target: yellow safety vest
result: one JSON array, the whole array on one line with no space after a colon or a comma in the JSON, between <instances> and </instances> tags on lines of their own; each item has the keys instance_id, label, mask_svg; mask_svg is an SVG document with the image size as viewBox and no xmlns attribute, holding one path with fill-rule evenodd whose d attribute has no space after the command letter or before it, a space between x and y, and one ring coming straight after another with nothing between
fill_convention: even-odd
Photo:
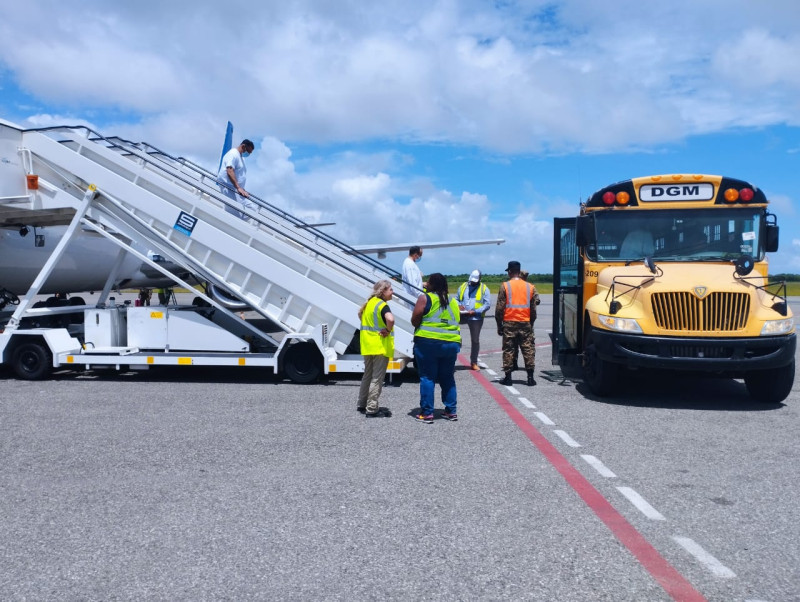
<instances>
[{"instance_id":1,"label":"yellow safety vest","mask_svg":"<svg viewBox=\"0 0 800 602\"><path fill-rule=\"evenodd\" d=\"M385 301L377 297L371 297L367 303L363 311L361 318L360 341L361 355L383 355L389 358L393 358L394 354L394 331L390 332L389 335L384 337L380 335L380 331L387 327L381 314L383 307L387 305Z\"/></svg>"},{"instance_id":2,"label":"yellow safety vest","mask_svg":"<svg viewBox=\"0 0 800 602\"><path fill-rule=\"evenodd\" d=\"M459 323L460 313L456 299L450 297L447 308L441 308L438 294L432 293L426 293L432 303L430 309L423 317L420 325L415 331L415 336L449 342L461 342L460 328Z\"/></svg>"},{"instance_id":3,"label":"yellow safety vest","mask_svg":"<svg viewBox=\"0 0 800 602\"><path fill-rule=\"evenodd\" d=\"M483 305L484 290L488 290L485 284L481 283L478 288L476 293L474 307L475 310L479 310ZM461 302L465 301L467 288L469 283L465 282L460 286L458 296L458 300Z\"/></svg>"}]
</instances>

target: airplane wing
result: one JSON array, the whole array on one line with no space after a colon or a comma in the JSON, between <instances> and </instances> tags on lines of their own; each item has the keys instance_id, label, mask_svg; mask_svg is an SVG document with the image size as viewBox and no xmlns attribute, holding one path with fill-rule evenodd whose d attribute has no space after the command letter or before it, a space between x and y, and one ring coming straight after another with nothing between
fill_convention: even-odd
<instances>
[{"instance_id":1,"label":"airplane wing","mask_svg":"<svg viewBox=\"0 0 800 602\"><path fill-rule=\"evenodd\" d=\"M8 206L0 206L0 228L18 229L24 226L31 226L36 227L49 226L68 225L71 221L75 214L75 210L71 208L56 208L48 210L32 210L23 208Z\"/></svg>"},{"instance_id":2,"label":"airplane wing","mask_svg":"<svg viewBox=\"0 0 800 602\"><path fill-rule=\"evenodd\" d=\"M402 251L408 252L409 248L415 245L421 247L423 251L432 248L441 248L491 244L503 244L505 239L495 239L472 240L456 241L420 242L386 244L380 245L352 245L352 248L362 253L377 253L379 259L385 259L387 252Z\"/></svg>"}]
</instances>

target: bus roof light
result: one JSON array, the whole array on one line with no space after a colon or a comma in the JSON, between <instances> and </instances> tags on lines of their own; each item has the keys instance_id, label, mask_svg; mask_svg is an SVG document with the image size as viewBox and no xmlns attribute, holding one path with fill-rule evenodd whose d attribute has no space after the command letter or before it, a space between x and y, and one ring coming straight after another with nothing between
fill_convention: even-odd
<instances>
[{"instance_id":1,"label":"bus roof light","mask_svg":"<svg viewBox=\"0 0 800 602\"><path fill-rule=\"evenodd\" d=\"M616 200L618 204L623 206L628 204L630 200L630 196L628 192L624 191L621 191L616 194Z\"/></svg>"},{"instance_id":2,"label":"bus roof light","mask_svg":"<svg viewBox=\"0 0 800 602\"><path fill-rule=\"evenodd\" d=\"M725 200L730 203L736 202L739 198L739 191L734 188L729 188L725 190L724 195Z\"/></svg>"},{"instance_id":3,"label":"bus roof light","mask_svg":"<svg viewBox=\"0 0 800 602\"><path fill-rule=\"evenodd\" d=\"M615 198L616 198L614 193L610 191L608 191L603 194L602 200L603 199L604 204L610 206L614 204Z\"/></svg>"},{"instance_id":4,"label":"bus roof light","mask_svg":"<svg viewBox=\"0 0 800 602\"><path fill-rule=\"evenodd\" d=\"M751 201L754 197L755 193L751 188L742 188L739 192L739 197L742 201L747 202Z\"/></svg>"}]
</instances>

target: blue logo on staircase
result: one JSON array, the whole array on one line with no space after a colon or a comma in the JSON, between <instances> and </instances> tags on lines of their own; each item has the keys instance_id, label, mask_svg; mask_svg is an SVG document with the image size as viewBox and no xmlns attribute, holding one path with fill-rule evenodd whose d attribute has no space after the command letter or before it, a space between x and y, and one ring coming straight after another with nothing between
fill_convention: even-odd
<instances>
[{"instance_id":1,"label":"blue logo on staircase","mask_svg":"<svg viewBox=\"0 0 800 602\"><path fill-rule=\"evenodd\" d=\"M190 237L198 219L182 211L181 212L174 226L174 229Z\"/></svg>"}]
</instances>

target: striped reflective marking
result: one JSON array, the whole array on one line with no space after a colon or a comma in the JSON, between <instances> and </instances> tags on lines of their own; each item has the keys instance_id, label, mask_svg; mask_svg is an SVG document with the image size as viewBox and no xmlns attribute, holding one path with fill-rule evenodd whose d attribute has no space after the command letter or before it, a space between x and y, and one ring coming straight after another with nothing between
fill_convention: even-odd
<instances>
[{"instance_id":1,"label":"striped reflective marking","mask_svg":"<svg viewBox=\"0 0 800 602\"><path fill-rule=\"evenodd\" d=\"M649 504L643 497L630 487L616 487L620 492L624 496L643 514L649 519L662 521L666 520L665 517Z\"/></svg>"},{"instance_id":2,"label":"striped reflective marking","mask_svg":"<svg viewBox=\"0 0 800 602\"><path fill-rule=\"evenodd\" d=\"M535 409L535 405L526 398L524 397L518 397L518 399L522 404L531 409Z\"/></svg>"},{"instance_id":3,"label":"striped reflective marking","mask_svg":"<svg viewBox=\"0 0 800 602\"><path fill-rule=\"evenodd\" d=\"M602 463L599 459L592 455L585 454L580 456L583 459L602 476L606 478L616 478L617 475Z\"/></svg>"},{"instance_id":4,"label":"striped reflective marking","mask_svg":"<svg viewBox=\"0 0 800 602\"><path fill-rule=\"evenodd\" d=\"M576 441L567 433L565 431L556 429L552 432L558 436L569 446L575 448L582 446Z\"/></svg>"},{"instance_id":5,"label":"striped reflective marking","mask_svg":"<svg viewBox=\"0 0 800 602\"><path fill-rule=\"evenodd\" d=\"M693 540L685 537L673 536L673 539L707 568L714 575L721 578L733 578L737 575L731 570L722 564L714 557Z\"/></svg>"}]
</instances>

